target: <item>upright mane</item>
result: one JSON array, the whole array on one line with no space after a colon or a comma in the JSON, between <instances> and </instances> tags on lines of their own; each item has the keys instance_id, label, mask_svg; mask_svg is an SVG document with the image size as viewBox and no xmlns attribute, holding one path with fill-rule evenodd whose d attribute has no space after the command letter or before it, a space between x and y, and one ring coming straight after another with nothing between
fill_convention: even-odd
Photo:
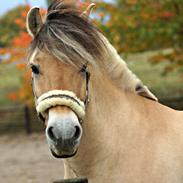
<instances>
[{"instance_id":1,"label":"upright mane","mask_svg":"<svg viewBox=\"0 0 183 183\"><path fill-rule=\"evenodd\" d=\"M30 52L30 56L36 48L42 49L43 48L60 60L64 62L72 64L76 66L80 66L87 63L92 64L97 64L97 62L101 62L104 66L106 72L111 80L116 83L117 87L124 89L128 91L133 92L145 97L155 100L157 99L128 68L125 62L119 56L114 48L96 27L85 17L81 15L82 13L77 6L73 3L69 3L63 0L55 0L49 7L43 24L38 32L35 36L32 42Z\"/></svg>"}]
</instances>

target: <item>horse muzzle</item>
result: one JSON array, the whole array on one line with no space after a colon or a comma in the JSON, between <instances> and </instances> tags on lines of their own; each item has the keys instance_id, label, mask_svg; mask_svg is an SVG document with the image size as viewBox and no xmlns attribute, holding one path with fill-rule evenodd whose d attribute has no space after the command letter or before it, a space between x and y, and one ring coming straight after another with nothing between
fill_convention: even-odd
<instances>
[{"instance_id":1,"label":"horse muzzle","mask_svg":"<svg viewBox=\"0 0 183 183\"><path fill-rule=\"evenodd\" d=\"M82 130L81 123L85 115L85 104L78 98L76 96L73 92L61 90L52 90L40 96L36 102L36 109L39 115L45 120L46 118L46 114L48 114L48 121L46 131L46 137L52 153L56 157L63 158L70 157L76 154L82 134Z\"/></svg>"},{"instance_id":2,"label":"horse muzzle","mask_svg":"<svg viewBox=\"0 0 183 183\"><path fill-rule=\"evenodd\" d=\"M49 110L49 115L48 124L46 130L46 135L49 146L53 155L57 158L66 158L74 156L76 154L80 141L82 134L82 128L77 117L74 113L75 112L70 111L66 114L60 114L54 111L54 108ZM63 107L57 106L61 108Z\"/></svg>"}]
</instances>

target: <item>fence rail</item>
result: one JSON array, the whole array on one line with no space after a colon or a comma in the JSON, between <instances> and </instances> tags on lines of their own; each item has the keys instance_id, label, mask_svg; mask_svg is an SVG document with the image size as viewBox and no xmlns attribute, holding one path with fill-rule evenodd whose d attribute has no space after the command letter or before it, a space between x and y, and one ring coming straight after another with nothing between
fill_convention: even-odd
<instances>
[{"instance_id":1,"label":"fence rail","mask_svg":"<svg viewBox=\"0 0 183 183\"><path fill-rule=\"evenodd\" d=\"M162 98L158 101L161 103L174 109L179 110L183 110L183 97L173 97L169 98Z\"/></svg>"},{"instance_id":2,"label":"fence rail","mask_svg":"<svg viewBox=\"0 0 183 183\"><path fill-rule=\"evenodd\" d=\"M24 105L18 105L20 106L1 107L0 108L0 134L14 133L21 132L25 132L28 134L32 133L33 132L40 132L44 130L44 127L42 123L38 120L37 115L35 109L29 108L28 106ZM179 110L183 110L183 97L178 97L180 98L163 98L159 100L160 102L161 103L175 109Z\"/></svg>"},{"instance_id":3,"label":"fence rail","mask_svg":"<svg viewBox=\"0 0 183 183\"><path fill-rule=\"evenodd\" d=\"M1 107L0 110L0 134L11 133L23 132L23 131L29 134L33 132L38 132L43 131L44 128L40 121L38 120L37 115L35 109L29 108L28 106L24 105L17 105L19 106Z\"/></svg>"}]
</instances>

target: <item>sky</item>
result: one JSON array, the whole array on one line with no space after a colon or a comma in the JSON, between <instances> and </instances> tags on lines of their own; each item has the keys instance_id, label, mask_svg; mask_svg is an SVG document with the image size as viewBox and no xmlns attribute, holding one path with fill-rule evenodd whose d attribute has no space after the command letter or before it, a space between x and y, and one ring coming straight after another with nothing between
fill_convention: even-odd
<instances>
[{"instance_id":1,"label":"sky","mask_svg":"<svg viewBox=\"0 0 183 183\"><path fill-rule=\"evenodd\" d=\"M0 9L0 15L2 15L7 11L18 5L23 4L25 4L26 0L5 0L1 0ZM45 9L46 5L46 1L44 0L27 0L32 6L44 7ZM113 0L104 0L107 2L111 2L115 0Z\"/></svg>"},{"instance_id":2,"label":"sky","mask_svg":"<svg viewBox=\"0 0 183 183\"><path fill-rule=\"evenodd\" d=\"M21 4L25 4L25 0L1 0L0 9L0 15L4 14L5 12L11 9L16 6ZM46 5L45 0L28 0L29 3L33 6L46 7Z\"/></svg>"}]
</instances>

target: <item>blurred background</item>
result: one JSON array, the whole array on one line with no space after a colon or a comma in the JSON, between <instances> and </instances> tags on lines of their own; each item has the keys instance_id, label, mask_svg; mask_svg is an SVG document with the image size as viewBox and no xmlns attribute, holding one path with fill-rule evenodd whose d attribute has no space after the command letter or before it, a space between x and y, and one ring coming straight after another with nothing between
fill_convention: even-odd
<instances>
[{"instance_id":1,"label":"blurred background","mask_svg":"<svg viewBox=\"0 0 183 183\"><path fill-rule=\"evenodd\" d=\"M31 74L26 64L27 62L26 55L28 46L31 41L31 38L26 31L26 15L31 6L40 6L42 15L46 14L46 9L51 0L5 0L0 7L0 146L0 154L1 152L0 164L4 165L4 170L0 172L0 178L9 183L22 182L50 182L58 178L62 178L62 162L55 160L50 156L44 137L44 127L38 120L34 108L30 78ZM183 0L132 0L100 0L91 2L96 2L97 6L91 17L93 22L100 28L105 35L115 47L120 55L127 63L129 67L150 89L155 95L159 98L160 102L173 108L183 110L183 10ZM91 1L82 1L76 0L81 9L85 9ZM11 169L14 173L12 177L9 176Z\"/></svg>"}]
</instances>

